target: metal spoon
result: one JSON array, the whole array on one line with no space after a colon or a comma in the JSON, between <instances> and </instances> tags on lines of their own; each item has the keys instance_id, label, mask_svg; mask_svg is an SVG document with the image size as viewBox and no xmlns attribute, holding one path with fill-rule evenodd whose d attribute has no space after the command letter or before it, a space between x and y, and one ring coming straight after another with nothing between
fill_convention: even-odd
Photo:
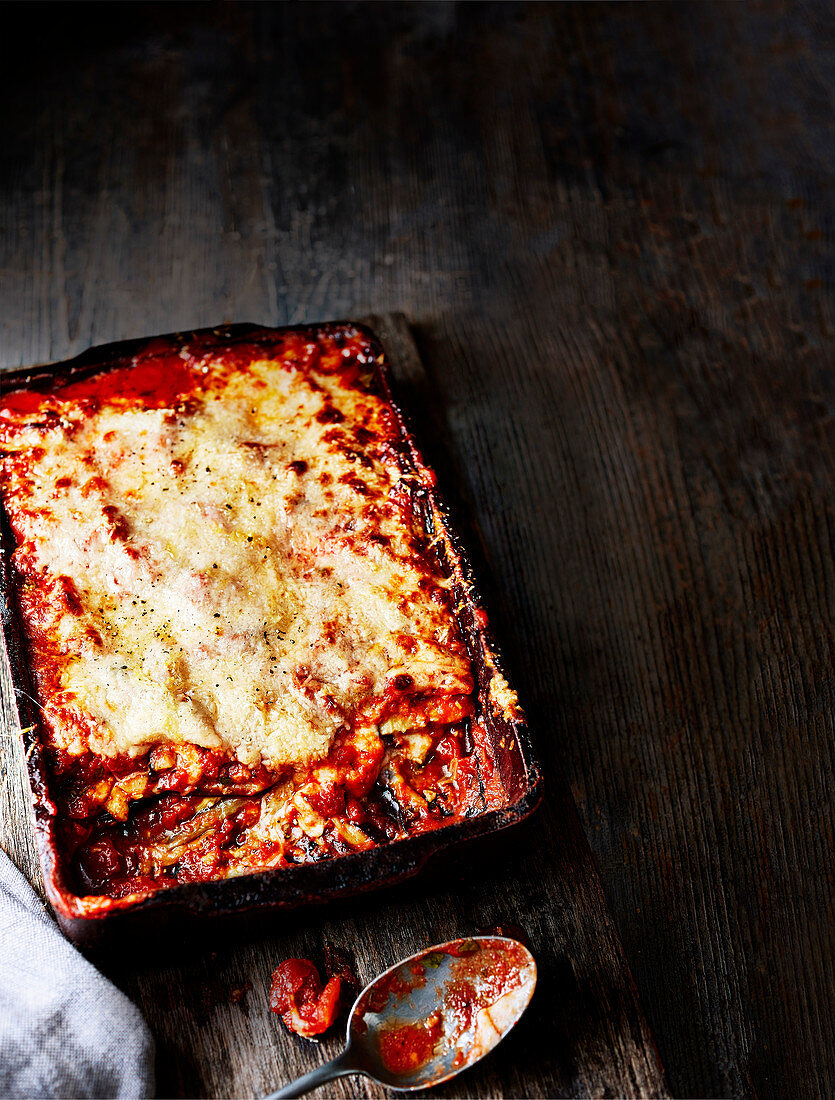
<instances>
[{"instance_id":1,"label":"metal spoon","mask_svg":"<svg viewBox=\"0 0 835 1100\"><path fill-rule=\"evenodd\" d=\"M273 1093L266 1100L297 1097L337 1077L360 1073L387 1087L404 1091L428 1088L447 1080L484 1057L518 1021L533 995L537 976L536 964L530 952L517 941L502 937L482 936L439 944L405 959L376 978L355 1000L348 1022L346 1048L336 1059Z\"/></svg>"}]
</instances>

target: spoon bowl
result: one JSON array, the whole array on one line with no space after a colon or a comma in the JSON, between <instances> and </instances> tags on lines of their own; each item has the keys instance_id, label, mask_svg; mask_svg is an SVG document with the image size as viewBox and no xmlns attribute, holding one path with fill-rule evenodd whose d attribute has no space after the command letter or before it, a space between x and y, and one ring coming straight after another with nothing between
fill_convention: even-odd
<instances>
[{"instance_id":1,"label":"spoon bowl","mask_svg":"<svg viewBox=\"0 0 835 1100\"><path fill-rule=\"evenodd\" d=\"M346 1048L335 1060L270 1095L266 1100L298 1096L338 1076L360 1073L387 1087L405 1092L439 1085L487 1055L517 1022L532 998L537 976L536 964L530 952L516 940L495 936L482 936L455 940L426 949L398 963L371 982L358 997L349 1015Z\"/></svg>"}]
</instances>

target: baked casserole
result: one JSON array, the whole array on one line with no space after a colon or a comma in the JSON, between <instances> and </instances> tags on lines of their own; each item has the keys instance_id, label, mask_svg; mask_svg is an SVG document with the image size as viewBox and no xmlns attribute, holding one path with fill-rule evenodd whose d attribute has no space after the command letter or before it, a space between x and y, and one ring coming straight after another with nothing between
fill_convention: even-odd
<instances>
[{"instance_id":1,"label":"baked casserole","mask_svg":"<svg viewBox=\"0 0 835 1100\"><path fill-rule=\"evenodd\" d=\"M75 896L75 912L92 912L110 899L139 900L164 889L309 864L390 844L508 805L491 719L500 714L506 730L521 719L516 697L484 644L477 655L460 617L465 579L434 504L435 475L425 464L387 390L381 348L362 325L250 331L233 339L197 334L148 342L106 366L7 391L0 402L2 501L11 532L12 575L52 808L51 825L63 889ZM482 608L469 605L470 635L485 628Z\"/></svg>"}]
</instances>

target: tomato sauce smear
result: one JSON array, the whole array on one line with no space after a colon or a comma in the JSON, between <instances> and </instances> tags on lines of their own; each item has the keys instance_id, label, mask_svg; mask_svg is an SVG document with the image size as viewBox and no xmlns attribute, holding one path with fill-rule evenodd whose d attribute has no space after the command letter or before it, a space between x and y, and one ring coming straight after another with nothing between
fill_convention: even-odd
<instances>
[{"instance_id":1,"label":"tomato sauce smear","mask_svg":"<svg viewBox=\"0 0 835 1100\"><path fill-rule=\"evenodd\" d=\"M518 989L523 996L527 986L531 991L535 968L529 952L519 943L507 939L482 938L461 940L432 951L404 966L398 967L375 983L358 1004L352 1027L360 1035L370 1031L369 1015L381 1015L375 1039L378 1056L388 1071L395 1076L411 1075L419 1071L434 1058L446 1060L451 1053L450 1066L458 1068L488 1052L503 1034L508 1018L507 1012L501 1012L494 1018L491 1014L504 999ZM400 1016L400 1008L414 991L432 982L435 970L440 973L436 981L437 1000L428 1014L416 1020ZM511 1012L513 1023L528 1000L524 997Z\"/></svg>"}]
</instances>

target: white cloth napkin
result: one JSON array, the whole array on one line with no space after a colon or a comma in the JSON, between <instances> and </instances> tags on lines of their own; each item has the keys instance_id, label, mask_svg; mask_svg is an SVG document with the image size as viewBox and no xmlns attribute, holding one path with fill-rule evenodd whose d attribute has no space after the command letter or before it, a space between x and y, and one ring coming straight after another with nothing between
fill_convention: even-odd
<instances>
[{"instance_id":1,"label":"white cloth napkin","mask_svg":"<svg viewBox=\"0 0 835 1100\"><path fill-rule=\"evenodd\" d=\"M7 1098L39 1098L148 1097L154 1095L153 1040L138 1009L65 939L25 879L0 849L0 1096Z\"/></svg>"}]
</instances>

